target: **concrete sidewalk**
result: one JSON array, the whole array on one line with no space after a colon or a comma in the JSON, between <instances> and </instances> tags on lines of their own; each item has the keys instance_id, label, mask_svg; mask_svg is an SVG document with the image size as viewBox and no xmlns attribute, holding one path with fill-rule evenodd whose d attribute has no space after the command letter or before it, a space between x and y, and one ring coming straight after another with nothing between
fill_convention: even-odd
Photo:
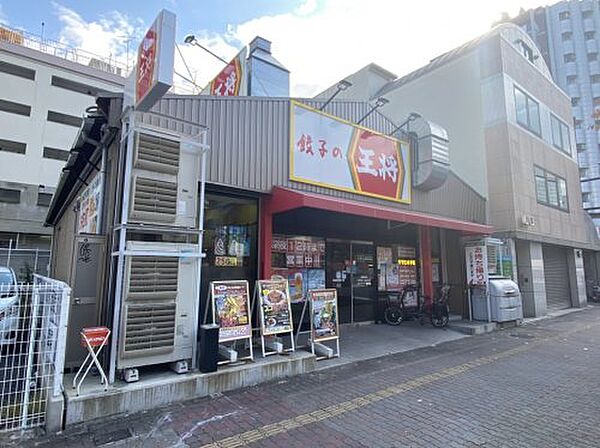
<instances>
[{"instance_id":1,"label":"concrete sidewalk","mask_svg":"<svg viewBox=\"0 0 600 448\"><path fill-rule=\"evenodd\" d=\"M443 329L435 328L428 324L421 325L416 321L406 321L397 327L384 324L366 324L342 325L340 329L341 357L317 362L316 370L321 370L360 361L437 345L446 342L467 337L467 335L447 328Z\"/></svg>"}]
</instances>

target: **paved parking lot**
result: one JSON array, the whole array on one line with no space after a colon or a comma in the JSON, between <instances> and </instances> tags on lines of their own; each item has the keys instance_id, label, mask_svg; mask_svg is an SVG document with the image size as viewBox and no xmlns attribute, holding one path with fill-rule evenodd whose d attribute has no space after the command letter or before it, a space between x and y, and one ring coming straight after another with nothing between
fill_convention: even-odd
<instances>
[{"instance_id":1,"label":"paved parking lot","mask_svg":"<svg viewBox=\"0 0 600 448\"><path fill-rule=\"evenodd\" d=\"M20 446L63 447L152 447L208 446L213 447L313 447L597 447L600 443L600 383L597 378L600 361L600 306L556 319L540 321L517 329L506 329L491 334L456 340L435 346L328 369L306 375L139 414L74 427L57 436L32 440Z\"/></svg>"}]
</instances>

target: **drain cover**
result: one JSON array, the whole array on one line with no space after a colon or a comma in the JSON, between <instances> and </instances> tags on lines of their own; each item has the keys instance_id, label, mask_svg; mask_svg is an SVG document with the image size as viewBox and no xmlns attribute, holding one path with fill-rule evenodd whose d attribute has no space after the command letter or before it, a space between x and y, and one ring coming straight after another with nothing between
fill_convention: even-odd
<instances>
[{"instance_id":1,"label":"drain cover","mask_svg":"<svg viewBox=\"0 0 600 448\"><path fill-rule=\"evenodd\" d=\"M107 432L101 432L94 434L93 439L96 446L102 446L114 442L129 438L133 435L130 430L126 428L127 429L120 429L115 431Z\"/></svg>"}]
</instances>

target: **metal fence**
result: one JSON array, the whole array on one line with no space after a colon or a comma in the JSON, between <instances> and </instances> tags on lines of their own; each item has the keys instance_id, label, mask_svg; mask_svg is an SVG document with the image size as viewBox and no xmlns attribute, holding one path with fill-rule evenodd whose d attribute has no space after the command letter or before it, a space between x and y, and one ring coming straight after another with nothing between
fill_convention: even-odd
<instances>
[{"instance_id":1,"label":"metal fence","mask_svg":"<svg viewBox=\"0 0 600 448\"><path fill-rule=\"evenodd\" d=\"M0 248L0 266L6 266L10 267L14 270L17 277L20 282L29 283L33 282L33 278L35 274L46 276L49 274L49 266L51 253L50 250L32 249L15 249L10 247L8 248Z\"/></svg>"},{"instance_id":2,"label":"metal fence","mask_svg":"<svg viewBox=\"0 0 600 448\"><path fill-rule=\"evenodd\" d=\"M44 425L48 400L53 396L61 396L66 338L66 330L71 290L66 284L46 277L35 275L32 284L0 284L0 431L8 431L31 428Z\"/></svg>"},{"instance_id":3,"label":"metal fence","mask_svg":"<svg viewBox=\"0 0 600 448\"><path fill-rule=\"evenodd\" d=\"M7 42L29 48L64 59L80 64L85 65L110 73L124 77L128 75L129 68L133 66L130 59L134 57L135 52L129 52L129 48L121 48L121 56L119 60L113 55L106 57L64 44L65 43L47 38L2 24L0 27L0 41ZM124 39L124 44L132 39L123 35Z\"/></svg>"}]
</instances>

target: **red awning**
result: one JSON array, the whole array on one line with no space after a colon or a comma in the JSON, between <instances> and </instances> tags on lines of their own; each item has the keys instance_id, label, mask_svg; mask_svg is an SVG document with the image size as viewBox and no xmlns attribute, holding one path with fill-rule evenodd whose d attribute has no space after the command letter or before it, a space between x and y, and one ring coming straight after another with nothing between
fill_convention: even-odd
<instances>
[{"instance_id":1,"label":"red awning","mask_svg":"<svg viewBox=\"0 0 600 448\"><path fill-rule=\"evenodd\" d=\"M270 202L270 213L279 213L305 207L392 221L412 223L417 225L455 230L468 234L487 235L494 233L492 226L411 211L339 198L313 193L308 193L281 187L273 187Z\"/></svg>"}]
</instances>

